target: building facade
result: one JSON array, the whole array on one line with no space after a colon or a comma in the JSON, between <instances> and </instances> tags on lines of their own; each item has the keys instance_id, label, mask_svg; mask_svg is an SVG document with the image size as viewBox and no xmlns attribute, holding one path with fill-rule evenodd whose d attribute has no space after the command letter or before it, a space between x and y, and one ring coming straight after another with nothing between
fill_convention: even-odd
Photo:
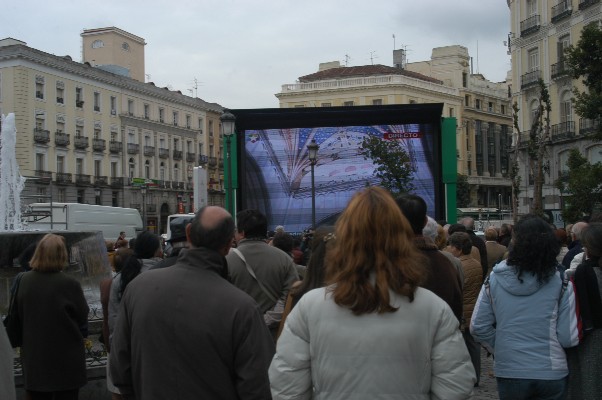
<instances>
[{"instance_id":1,"label":"building facade","mask_svg":"<svg viewBox=\"0 0 602 400\"><path fill-rule=\"evenodd\" d=\"M353 67L344 67L338 62L322 63L317 73L300 77L297 83L283 85L280 93L276 94L282 108L295 107L316 107L426 103L444 103L443 116L456 118L458 122L456 140L458 161L457 170L468 177L470 188L470 207L485 207L508 208L510 203L510 182L508 178L508 151L512 122L507 82L496 83L486 80L482 75L471 73L471 64L468 50L462 46L448 46L433 49L431 60L406 64L403 50L394 50L392 67L381 65L372 65Z\"/></svg>"},{"instance_id":2,"label":"building facade","mask_svg":"<svg viewBox=\"0 0 602 400\"><path fill-rule=\"evenodd\" d=\"M91 65L87 62L74 62L69 56L61 57L28 47L25 43L12 39L0 40L0 113L14 113L17 129L16 155L21 174L29 178L22 194L23 203L44 202L73 202L138 208L148 229L160 233L166 232L165 222L169 214L193 211L193 168L200 165L208 171L208 204L224 205L224 195L220 129L221 106L188 96Z\"/></svg>"},{"instance_id":3,"label":"building facade","mask_svg":"<svg viewBox=\"0 0 602 400\"><path fill-rule=\"evenodd\" d=\"M602 161L602 144L592 142L585 136L594 129L597 122L580 118L575 112L571 99L573 87L584 90L580 82L569 77L563 60L565 47L578 43L582 29L585 25L593 23L600 24L602 17L602 5L599 0L507 0L511 18L511 30L508 41L512 59L513 102L516 102L520 110L518 116L520 132L515 132L514 144L519 143L518 156L522 179L522 185L519 197L519 213L528 213L532 205L533 189L533 178L527 162L524 146L534 119L534 111L537 107L539 95L538 80L542 78L549 91L551 103L550 124L550 135L547 147L546 173L543 189L543 201L544 209L553 210L561 210L565 199L564 194L554 187L554 182L568 171L567 163L569 150L576 148L592 163ZM518 142L518 133L522 137Z\"/></svg>"}]
</instances>

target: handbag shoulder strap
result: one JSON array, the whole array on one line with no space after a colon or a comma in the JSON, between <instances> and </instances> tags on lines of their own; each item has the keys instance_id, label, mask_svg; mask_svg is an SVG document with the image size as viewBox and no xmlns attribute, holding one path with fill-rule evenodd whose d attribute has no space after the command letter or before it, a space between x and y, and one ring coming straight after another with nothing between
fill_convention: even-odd
<instances>
[{"instance_id":1,"label":"handbag shoulder strap","mask_svg":"<svg viewBox=\"0 0 602 400\"><path fill-rule=\"evenodd\" d=\"M232 250L243 262L244 263L246 268L249 273L254 279L258 284L261 289L268 298L274 302L278 302L278 299L273 296L263 285L259 279L258 281L258 279L252 268L247 262L244 256L241 251L236 248L232 248Z\"/></svg>"}]
</instances>

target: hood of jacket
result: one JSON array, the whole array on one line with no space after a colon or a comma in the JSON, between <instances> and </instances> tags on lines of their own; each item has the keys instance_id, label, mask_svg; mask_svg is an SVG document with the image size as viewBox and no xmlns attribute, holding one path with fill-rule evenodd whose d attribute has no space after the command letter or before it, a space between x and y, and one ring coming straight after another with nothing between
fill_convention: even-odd
<instances>
[{"instance_id":1,"label":"hood of jacket","mask_svg":"<svg viewBox=\"0 0 602 400\"><path fill-rule=\"evenodd\" d=\"M538 280L536 275L529 272L523 272L519 281L516 268L513 266L507 264L507 260L504 260L493 267L493 271L495 279L499 285L503 287L508 292L517 296L528 296L538 291L542 285Z\"/></svg>"}]
</instances>

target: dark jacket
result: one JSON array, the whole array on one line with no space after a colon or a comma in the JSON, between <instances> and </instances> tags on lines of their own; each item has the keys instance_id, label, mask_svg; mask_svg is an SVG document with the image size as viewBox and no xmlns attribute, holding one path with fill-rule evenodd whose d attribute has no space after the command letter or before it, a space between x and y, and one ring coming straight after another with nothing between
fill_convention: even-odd
<instances>
[{"instance_id":1,"label":"dark jacket","mask_svg":"<svg viewBox=\"0 0 602 400\"><path fill-rule=\"evenodd\" d=\"M571 262L576 255L584 251L583 250L582 244L580 240L574 240L568 247L569 247L569 249L562 261L562 265L566 268L564 269L569 269L570 267Z\"/></svg>"},{"instance_id":2,"label":"dark jacket","mask_svg":"<svg viewBox=\"0 0 602 400\"><path fill-rule=\"evenodd\" d=\"M421 236L417 236L414 240L416 246L426 258L425 268L428 272L427 279L422 286L434 293L446 302L451 308L458 321L461 321L463 316L463 297L460 280L457 272L455 268L448 258L439 251L437 246L431 240Z\"/></svg>"},{"instance_id":3,"label":"dark jacket","mask_svg":"<svg viewBox=\"0 0 602 400\"><path fill-rule=\"evenodd\" d=\"M471 239L472 244L479 250L480 256L480 262L482 269L482 282L484 281L487 275L488 271L488 261L487 250L486 245L484 240L479 237L471 230L466 230Z\"/></svg>"},{"instance_id":4,"label":"dark jacket","mask_svg":"<svg viewBox=\"0 0 602 400\"><path fill-rule=\"evenodd\" d=\"M79 282L63 272L43 272L31 271L24 274L20 283L17 296L19 311L23 324L23 341L21 353L25 389L33 391L57 391L77 389L85 385L87 381L84 340L80 327L87 325L89 308Z\"/></svg>"},{"instance_id":5,"label":"dark jacket","mask_svg":"<svg viewBox=\"0 0 602 400\"><path fill-rule=\"evenodd\" d=\"M135 398L145 400L175 399L270 399L270 389L267 371L275 350L272 338L263 321L261 312L252 298L229 283L223 276L226 261L219 253L205 248L183 250L174 266L145 272L130 283L122 299L111 347L110 364L113 383L125 394L134 394Z\"/></svg>"}]
</instances>

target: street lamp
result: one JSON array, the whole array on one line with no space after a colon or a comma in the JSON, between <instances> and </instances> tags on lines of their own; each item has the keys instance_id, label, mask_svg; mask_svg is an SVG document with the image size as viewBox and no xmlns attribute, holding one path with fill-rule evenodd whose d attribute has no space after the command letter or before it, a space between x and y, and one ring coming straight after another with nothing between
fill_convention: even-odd
<instances>
[{"instance_id":1,"label":"street lamp","mask_svg":"<svg viewBox=\"0 0 602 400\"><path fill-rule=\"evenodd\" d=\"M231 152L231 138L235 133L235 123L236 117L227 110L225 110L220 117L222 134L226 139L226 156L228 168L227 181L228 182L227 189L227 209L233 216L234 212L234 205L232 181L232 174L233 170Z\"/></svg>"},{"instance_id":2,"label":"street lamp","mask_svg":"<svg viewBox=\"0 0 602 400\"><path fill-rule=\"evenodd\" d=\"M146 230L147 228L146 213L146 198L147 190L146 185L145 185L141 187L142 203L142 207L143 215L142 220L143 218L143 230Z\"/></svg>"},{"instance_id":3,"label":"street lamp","mask_svg":"<svg viewBox=\"0 0 602 400\"><path fill-rule=\"evenodd\" d=\"M315 207L315 192L314 169L315 165L317 162L317 154L319 149L319 145L312 139L311 143L307 145L309 155L308 157L310 162L311 168L311 178L312 200L312 228L314 231L316 226Z\"/></svg>"},{"instance_id":4,"label":"street lamp","mask_svg":"<svg viewBox=\"0 0 602 400\"><path fill-rule=\"evenodd\" d=\"M95 201L96 205L100 205L101 203L101 190L99 188L95 188L94 190L95 194Z\"/></svg>"}]
</instances>

